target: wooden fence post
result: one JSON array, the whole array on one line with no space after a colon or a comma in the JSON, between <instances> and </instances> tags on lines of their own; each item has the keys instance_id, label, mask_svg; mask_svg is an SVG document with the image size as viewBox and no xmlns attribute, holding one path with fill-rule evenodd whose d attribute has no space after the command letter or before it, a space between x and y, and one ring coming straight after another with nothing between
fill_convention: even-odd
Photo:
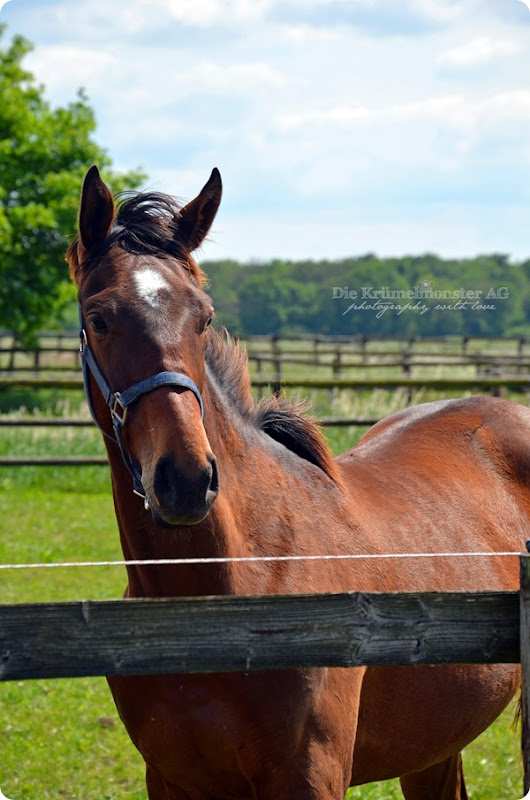
<instances>
[{"instance_id":1,"label":"wooden fence post","mask_svg":"<svg viewBox=\"0 0 530 800\"><path fill-rule=\"evenodd\" d=\"M341 365L341 352L340 347L338 344L336 353L334 359L332 363L332 369L333 377L339 378L342 377Z\"/></svg>"},{"instance_id":2,"label":"wooden fence post","mask_svg":"<svg viewBox=\"0 0 530 800\"><path fill-rule=\"evenodd\" d=\"M14 371L15 367L15 361L16 351L17 345L15 336L13 335L12 345L11 347L8 368L9 371Z\"/></svg>"},{"instance_id":3,"label":"wooden fence post","mask_svg":"<svg viewBox=\"0 0 530 800\"><path fill-rule=\"evenodd\" d=\"M273 358L274 370L275 373L274 378L276 382L281 382L281 349L279 343L279 336L273 335L271 338L271 346Z\"/></svg>"},{"instance_id":4,"label":"wooden fence post","mask_svg":"<svg viewBox=\"0 0 530 800\"><path fill-rule=\"evenodd\" d=\"M405 348L402 352L402 372L405 377L410 377L411 373L411 363L413 355L411 349Z\"/></svg>"},{"instance_id":5,"label":"wooden fence post","mask_svg":"<svg viewBox=\"0 0 530 800\"><path fill-rule=\"evenodd\" d=\"M522 708L522 747L524 774L524 792L525 796L530 790L530 720L529 716L530 706L530 555L521 555L520 562L520 649L522 680L521 700ZM530 540L526 541L527 548L530 553Z\"/></svg>"},{"instance_id":6,"label":"wooden fence post","mask_svg":"<svg viewBox=\"0 0 530 800\"><path fill-rule=\"evenodd\" d=\"M319 348L320 340L318 336L315 336L313 340L313 346L314 358L316 363L319 363Z\"/></svg>"},{"instance_id":7,"label":"wooden fence post","mask_svg":"<svg viewBox=\"0 0 530 800\"><path fill-rule=\"evenodd\" d=\"M362 357L362 362L364 365L367 361L367 346L369 339L369 337L365 335L362 335L360 340L360 344Z\"/></svg>"},{"instance_id":8,"label":"wooden fence post","mask_svg":"<svg viewBox=\"0 0 530 800\"><path fill-rule=\"evenodd\" d=\"M518 361L522 361L524 355L523 350L525 342L525 337L520 337L518 341L517 353ZM524 371L519 362L516 368L516 374L523 374Z\"/></svg>"}]
</instances>

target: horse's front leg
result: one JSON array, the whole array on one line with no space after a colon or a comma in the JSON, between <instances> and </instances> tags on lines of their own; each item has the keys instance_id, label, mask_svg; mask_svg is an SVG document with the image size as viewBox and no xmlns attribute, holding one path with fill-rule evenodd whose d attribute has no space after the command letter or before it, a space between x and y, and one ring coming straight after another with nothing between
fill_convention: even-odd
<instances>
[{"instance_id":1,"label":"horse's front leg","mask_svg":"<svg viewBox=\"0 0 530 800\"><path fill-rule=\"evenodd\" d=\"M259 779L254 781L255 800L343 800L350 785L359 707L359 700L365 668L354 669L325 670L326 682L325 690L313 697L313 715L307 719L303 735L289 757L265 764Z\"/></svg>"},{"instance_id":2,"label":"horse's front leg","mask_svg":"<svg viewBox=\"0 0 530 800\"><path fill-rule=\"evenodd\" d=\"M276 779L257 786L248 786L248 800L343 800L345 790L334 791L319 778L314 780L298 776L291 780L285 777ZM199 795L191 795L176 787L168 784L155 772L148 768L146 776L147 793L149 800L195 800ZM201 800L218 800L211 797L207 797L201 793Z\"/></svg>"},{"instance_id":3,"label":"horse's front leg","mask_svg":"<svg viewBox=\"0 0 530 800\"><path fill-rule=\"evenodd\" d=\"M299 756L288 763L278 764L269 764L267 773L263 775L261 780L254 783L253 800L343 800L350 783L351 769L351 744L345 741L341 742L338 735L335 740L322 742L315 738Z\"/></svg>"},{"instance_id":4,"label":"horse's front leg","mask_svg":"<svg viewBox=\"0 0 530 800\"><path fill-rule=\"evenodd\" d=\"M321 773L309 775L296 775L296 765L293 765L292 775L284 776L256 787L252 800L281 800L328 800L343 800L348 787L348 782L342 774L338 773L323 774Z\"/></svg>"},{"instance_id":5,"label":"horse's front leg","mask_svg":"<svg viewBox=\"0 0 530 800\"><path fill-rule=\"evenodd\" d=\"M151 800L191 800L190 796L178 788L169 786L159 775L157 772L148 766L146 770L146 783L148 799Z\"/></svg>"}]
</instances>

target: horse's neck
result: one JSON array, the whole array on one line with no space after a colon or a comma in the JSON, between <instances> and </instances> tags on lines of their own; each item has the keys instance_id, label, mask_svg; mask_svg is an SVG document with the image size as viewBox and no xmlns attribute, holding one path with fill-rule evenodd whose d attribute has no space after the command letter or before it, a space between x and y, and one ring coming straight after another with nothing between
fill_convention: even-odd
<instances>
[{"instance_id":1,"label":"horse's neck","mask_svg":"<svg viewBox=\"0 0 530 800\"><path fill-rule=\"evenodd\" d=\"M205 427L212 449L218 460L221 486L219 495L205 520L193 527L167 531L155 525L149 511L144 510L143 501L132 493L131 478L116 447L112 444L108 447L112 474L114 499L123 552L126 560L221 558L233 558L284 552L283 529L274 518L281 513L277 497L274 505L267 504L268 486L277 493L283 479L276 460L269 451L266 437L248 426L219 401L219 397L204 391ZM134 596L187 595L235 593L235 583L239 583L241 566L224 563L211 565L128 566L129 587L128 593ZM267 525L263 524L266 509Z\"/></svg>"}]
</instances>

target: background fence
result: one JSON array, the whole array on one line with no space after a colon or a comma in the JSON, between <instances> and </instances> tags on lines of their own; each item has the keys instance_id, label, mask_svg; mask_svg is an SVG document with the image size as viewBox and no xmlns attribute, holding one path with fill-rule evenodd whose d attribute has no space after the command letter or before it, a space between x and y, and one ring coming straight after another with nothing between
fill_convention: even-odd
<instances>
[{"instance_id":1,"label":"background fence","mask_svg":"<svg viewBox=\"0 0 530 800\"><path fill-rule=\"evenodd\" d=\"M360 409L360 413L334 413L334 402L342 393L401 392L406 404L410 404L420 392L429 396L456 395L472 392L498 396L510 394L526 401L530 398L530 340L525 337L480 338L476 337L347 337L303 336L284 338L265 336L245 340L252 371L252 384L258 397L270 392L281 394L284 390L327 397L328 412L320 420L324 427L371 427L385 412L380 408L379 415ZM82 391L77 333L42 334L38 347L32 350L19 348L9 335L0 336L0 398L9 391L35 393L45 390L59 392ZM16 451L0 454L0 466L74 466L107 464L103 454L81 455L16 455ZM89 418L0 415L0 428L84 428L92 424Z\"/></svg>"},{"instance_id":2,"label":"background fence","mask_svg":"<svg viewBox=\"0 0 530 800\"><path fill-rule=\"evenodd\" d=\"M423 337L378 337L354 336L350 337L301 335L292 337L258 336L241 340L248 352L250 362L255 366L259 377L267 365L272 366L274 379L280 380L284 366L293 365L318 369L331 368L333 377L340 377L344 370L360 367L369 368L398 367L406 377L414 369L436 366L474 366L479 374L493 370L511 369L517 372L530 371L530 337L471 337L467 336ZM35 348L23 348L8 334L0 335L0 369L8 372L31 370L35 372L75 370L79 365L78 336L75 332L40 334L39 343Z\"/></svg>"}]
</instances>

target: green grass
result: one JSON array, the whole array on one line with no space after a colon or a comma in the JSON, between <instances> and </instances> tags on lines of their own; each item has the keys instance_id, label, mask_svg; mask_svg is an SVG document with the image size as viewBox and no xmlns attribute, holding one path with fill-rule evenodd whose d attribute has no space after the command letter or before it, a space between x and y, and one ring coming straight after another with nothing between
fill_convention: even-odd
<instances>
[{"instance_id":1,"label":"green grass","mask_svg":"<svg viewBox=\"0 0 530 800\"><path fill-rule=\"evenodd\" d=\"M104 678L13 682L0 684L0 789L13 800L146 800L143 762L123 730ZM0 563L14 563L119 559L121 555L110 491L108 468L36 468L0 468ZM121 596L126 581L123 567L0 572L0 603L10 603L112 598ZM519 733L512 729L513 706L464 753L469 796L475 800L516 800L522 796L522 769L519 757ZM58 454L72 452L104 452L98 434L90 430L5 430L0 430L0 453ZM322 392L315 409L318 413L385 414L405 405L406 397L396 392L331 398ZM390 800L401 797L397 781L354 788L347 795L348 800ZM352 445L360 433L354 429L332 429L327 431L335 453ZM29 398L30 403L42 413L45 403ZM81 401L74 399L73 408Z\"/></svg>"},{"instance_id":2,"label":"green grass","mask_svg":"<svg viewBox=\"0 0 530 800\"><path fill-rule=\"evenodd\" d=\"M81 799L86 800L146 800L143 762L126 735L115 709L105 679L94 678L73 680L42 680L0 684L0 787L11 800ZM0 562L17 563L83 560L107 560L121 558L107 470L68 469L0 470ZM123 568L76 569L0 572L0 602L4 603L113 598L121 596L126 582ZM87 472L95 473L88 482L89 490L83 489Z\"/></svg>"}]
</instances>

